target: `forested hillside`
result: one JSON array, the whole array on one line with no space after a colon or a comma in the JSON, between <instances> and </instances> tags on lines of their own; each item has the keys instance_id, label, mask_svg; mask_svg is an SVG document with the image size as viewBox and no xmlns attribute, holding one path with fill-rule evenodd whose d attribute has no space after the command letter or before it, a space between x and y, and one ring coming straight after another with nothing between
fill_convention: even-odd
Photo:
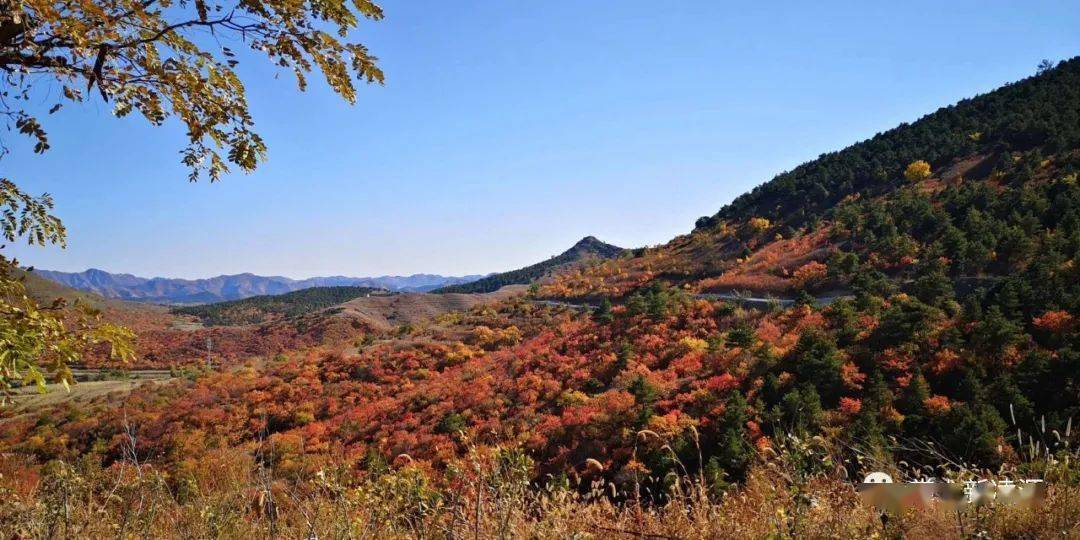
<instances>
[{"instance_id":1,"label":"forested hillside","mask_svg":"<svg viewBox=\"0 0 1080 540\"><path fill-rule=\"evenodd\" d=\"M698 224L695 232L629 260L604 263L567 275L541 291L542 295L566 298L608 296L625 303L630 313L647 313L661 321L669 300L690 293L750 290L796 299L796 307L786 310L812 319L783 346L784 327L758 320L735 323L724 336L704 337L709 351L743 347L743 356L727 367L733 387L747 397L751 417L773 435L794 428L809 434L843 427L849 444L887 455L917 458L890 440L932 441L949 456L996 467L1007 461L1024 442L1010 429L1043 421L1063 427L1080 412L1080 346L1077 319L1080 308L1080 182L1080 60L1073 59L1036 76L954 106L783 174ZM844 296L827 307L814 306L816 295ZM605 313L606 320L619 321L618 310Z\"/></svg>"},{"instance_id":2,"label":"forested hillside","mask_svg":"<svg viewBox=\"0 0 1080 540\"><path fill-rule=\"evenodd\" d=\"M904 167L917 160L925 160L936 170L963 156L984 156L992 159L983 167L992 168L998 159L1013 152L1037 151L1049 156L1075 149L1080 137L1080 59L1074 58L1038 75L941 109L910 124L905 124L840 151L827 154L785 173L737 198L715 215L698 221L698 228L707 228L725 220L738 221L760 216L795 228L825 217L828 211L846 197L857 193L864 197L872 197L897 188L902 184Z\"/></svg>"},{"instance_id":3,"label":"forested hillside","mask_svg":"<svg viewBox=\"0 0 1080 540\"><path fill-rule=\"evenodd\" d=\"M340 286L342 287L315 287L278 295L266 295L219 303L173 308L173 313L195 316L207 325L239 325L264 323L284 318L292 318L311 313L363 296L391 294L384 289L375 289L367 287Z\"/></svg>"}]
</instances>

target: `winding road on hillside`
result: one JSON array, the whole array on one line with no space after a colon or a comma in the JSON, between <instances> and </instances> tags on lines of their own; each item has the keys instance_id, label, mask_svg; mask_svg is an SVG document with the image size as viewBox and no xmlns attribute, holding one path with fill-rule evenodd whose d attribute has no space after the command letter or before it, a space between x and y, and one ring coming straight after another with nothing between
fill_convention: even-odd
<instances>
[{"instance_id":1,"label":"winding road on hillside","mask_svg":"<svg viewBox=\"0 0 1080 540\"><path fill-rule=\"evenodd\" d=\"M701 293L692 295L695 299L718 300L737 302L750 305L760 305L767 306L775 302L785 307L793 304L798 300L787 298L754 297L748 296L744 296L734 293ZM854 295L822 295L814 298L815 302L821 305L828 305L840 299L853 299Z\"/></svg>"},{"instance_id":2,"label":"winding road on hillside","mask_svg":"<svg viewBox=\"0 0 1080 540\"><path fill-rule=\"evenodd\" d=\"M738 303L749 307L766 308L775 304L784 307L792 305L798 300L791 298L759 297L746 296L735 293L697 293L689 296L695 299L700 299L713 301L719 300ZM533 300L535 304L557 307L563 307L576 310L596 309L599 305L589 302L574 302L545 299ZM815 297L815 302L821 305L828 305L838 300L855 298L853 295L826 295Z\"/></svg>"}]
</instances>

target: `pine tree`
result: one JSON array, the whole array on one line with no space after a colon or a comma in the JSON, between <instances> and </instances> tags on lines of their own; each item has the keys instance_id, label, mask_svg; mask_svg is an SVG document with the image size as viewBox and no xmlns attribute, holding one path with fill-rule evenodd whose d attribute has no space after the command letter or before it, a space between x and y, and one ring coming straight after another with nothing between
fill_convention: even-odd
<instances>
[{"instance_id":1,"label":"pine tree","mask_svg":"<svg viewBox=\"0 0 1080 540\"><path fill-rule=\"evenodd\" d=\"M822 410L821 401L819 395L812 385L805 383L798 388L786 394L782 399L779 406L780 418L789 431L803 437L817 433L821 422Z\"/></svg>"},{"instance_id":2,"label":"pine tree","mask_svg":"<svg viewBox=\"0 0 1080 540\"><path fill-rule=\"evenodd\" d=\"M864 395L862 408L856 417L850 430L852 439L864 452L881 457L888 456L886 436L886 429L882 422L882 412L892 405L893 397L880 371L875 371L871 377L871 383Z\"/></svg>"},{"instance_id":3,"label":"pine tree","mask_svg":"<svg viewBox=\"0 0 1080 540\"><path fill-rule=\"evenodd\" d=\"M716 452L716 456L731 478L737 481L744 480L753 456L753 449L747 438L746 425L749 419L747 413L748 405L741 393L735 392L728 400L721 415L717 420L719 428L719 436Z\"/></svg>"},{"instance_id":4,"label":"pine tree","mask_svg":"<svg viewBox=\"0 0 1080 540\"><path fill-rule=\"evenodd\" d=\"M609 298L604 298L594 313L594 319L600 323L609 324L614 320L614 316L612 312L612 304Z\"/></svg>"},{"instance_id":5,"label":"pine tree","mask_svg":"<svg viewBox=\"0 0 1080 540\"><path fill-rule=\"evenodd\" d=\"M781 365L782 369L795 374L799 381L811 384L826 405L832 406L836 404L841 396L843 385L840 372L843 363L836 345L828 335L820 331L807 331L802 334L793 350L785 358Z\"/></svg>"},{"instance_id":6,"label":"pine tree","mask_svg":"<svg viewBox=\"0 0 1080 540\"><path fill-rule=\"evenodd\" d=\"M897 404L904 417L902 425L903 434L908 437L921 440L926 439L928 435L929 420L928 413L925 403L931 396L929 387L925 378L922 374L918 372L903 391Z\"/></svg>"}]
</instances>

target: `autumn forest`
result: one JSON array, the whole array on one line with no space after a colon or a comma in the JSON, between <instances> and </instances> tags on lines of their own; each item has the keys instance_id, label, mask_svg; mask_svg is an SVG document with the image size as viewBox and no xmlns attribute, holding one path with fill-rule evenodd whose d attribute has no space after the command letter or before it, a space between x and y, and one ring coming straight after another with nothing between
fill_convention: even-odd
<instances>
[{"instance_id":1,"label":"autumn forest","mask_svg":"<svg viewBox=\"0 0 1080 540\"><path fill-rule=\"evenodd\" d=\"M1080 58L1042 65L1036 74L934 112L786 171L685 227L688 232L659 245L622 249L589 237L564 254L528 267L425 293L358 287L327 287L197 306L138 304L78 291L43 279L11 258L1 259L0 388L0 534L13 538L135 537L408 538L1042 537L1080 534L1080 318ZM157 123L175 115L190 131L183 157L195 178L257 167L263 152L227 59L204 58L180 30L151 33L169 14L142 4L102 25L69 26L49 2L28 2L27 18L0 17L0 65L10 86L33 73L58 73L69 102L106 94L123 110ZM300 8L284 2L255 2L246 20L197 2L194 23L249 36L253 48L303 75L317 69L346 100L354 99L353 81L379 82L383 75L363 46L338 41L324 27L352 28L359 18L382 18L374 4L330 2ZM1041 478L1051 489L1041 508L922 509L889 514L861 502L855 486L869 471L885 471L899 479ZM30 197L6 179L0 189L7 241L64 242L64 227L50 215L51 199ZM48 137L36 118L15 112L18 130L47 151ZM95 21L97 2L82 2L74 21Z\"/></svg>"}]
</instances>

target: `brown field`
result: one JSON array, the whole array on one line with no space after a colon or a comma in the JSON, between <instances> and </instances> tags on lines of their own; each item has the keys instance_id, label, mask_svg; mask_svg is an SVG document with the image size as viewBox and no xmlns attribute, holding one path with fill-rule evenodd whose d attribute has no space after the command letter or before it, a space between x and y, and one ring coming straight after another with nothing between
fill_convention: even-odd
<instances>
[{"instance_id":1,"label":"brown field","mask_svg":"<svg viewBox=\"0 0 1080 540\"><path fill-rule=\"evenodd\" d=\"M39 392L36 387L25 387L17 391L10 397L12 410L16 414L26 411L37 411L66 402L78 404L99 401L103 398L118 399L128 394L135 389L148 385L153 386L171 378L167 375L153 378L136 378L78 382L67 389L61 384L47 384L45 393Z\"/></svg>"},{"instance_id":2,"label":"brown field","mask_svg":"<svg viewBox=\"0 0 1080 540\"><path fill-rule=\"evenodd\" d=\"M407 293L388 296L375 296L358 298L329 309L334 316L358 320L377 330L391 330L403 325L413 325L449 312L467 310L478 305L500 301L524 292L527 287L522 285L512 285L491 293L475 294L450 293L446 294L414 293Z\"/></svg>"}]
</instances>

